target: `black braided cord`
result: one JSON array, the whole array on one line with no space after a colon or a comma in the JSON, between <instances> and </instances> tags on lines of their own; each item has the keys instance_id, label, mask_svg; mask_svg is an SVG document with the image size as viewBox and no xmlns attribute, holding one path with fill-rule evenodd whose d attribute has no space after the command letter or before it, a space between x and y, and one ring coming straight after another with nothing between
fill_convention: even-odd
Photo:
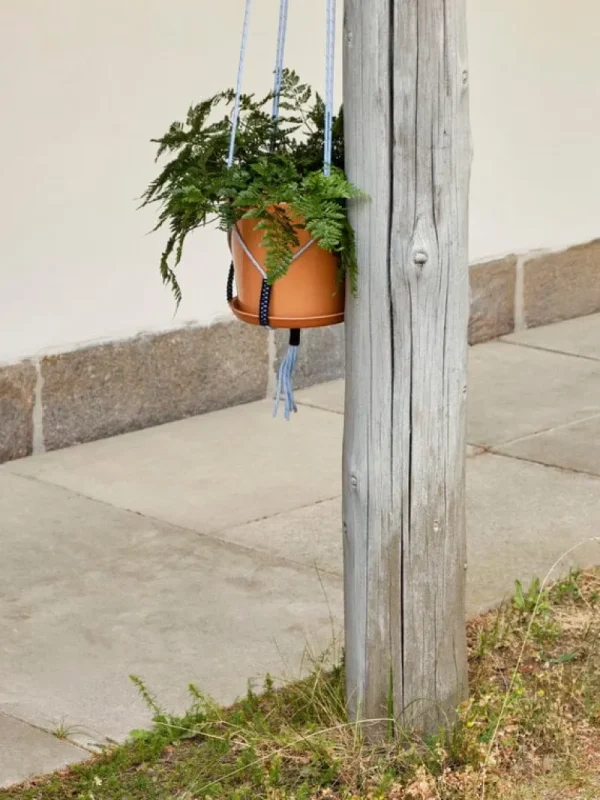
<instances>
[{"instance_id":1,"label":"black braided cord","mask_svg":"<svg viewBox=\"0 0 600 800\"><path fill-rule=\"evenodd\" d=\"M233 262L231 262L228 274L226 287L226 291L227 303L230 305L233 299L234 272L234 267Z\"/></svg>"}]
</instances>

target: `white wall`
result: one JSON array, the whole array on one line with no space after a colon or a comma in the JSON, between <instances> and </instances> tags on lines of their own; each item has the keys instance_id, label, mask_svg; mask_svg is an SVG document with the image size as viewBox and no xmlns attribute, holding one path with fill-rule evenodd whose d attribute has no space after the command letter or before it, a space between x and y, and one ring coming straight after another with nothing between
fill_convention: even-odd
<instances>
[{"instance_id":1,"label":"white wall","mask_svg":"<svg viewBox=\"0 0 600 800\"><path fill-rule=\"evenodd\" d=\"M160 284L157 267L163 237L145 235L152 225L152 213L135 211L135 200L154 173L152 136L160 135L174 118L182 118L190 103L234 83L243 1L233 0L2 0L0 7L0 81L2 165L0 287L0 364L28 356L193 323L207 324L228 314L223 296L228 253L222 236L215 232L198 233L180 271L185 299L175 320L171 296ZM600 236L600 159L597 152L600 141L600 5L590 0L470 0L470 20L473 129L476 149L472 190L472 260L513 251L564 246ZM292 0L287 63L316 85L322 85L324 23L323 0ZM246 85L251 88L269 86L275 45L277 0L254 0Z\"/></svg>"},{"instance_id":2,"label":"white wall","mask_svg":"<svg viewBox=\"0 0 600 800\"><path fill-rule=\"evenodd\" d=\"M475 150L471 194L471 259L482 257L541 248L554 249L600 237L600 2L593 0L468 0L471 73L471 106Z\"/></svg>"}]
</instances>

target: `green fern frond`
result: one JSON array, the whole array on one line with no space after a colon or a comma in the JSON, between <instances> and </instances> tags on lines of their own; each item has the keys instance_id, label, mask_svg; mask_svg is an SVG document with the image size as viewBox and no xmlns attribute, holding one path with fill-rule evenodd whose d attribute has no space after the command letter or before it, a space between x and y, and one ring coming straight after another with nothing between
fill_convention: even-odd
<instances>
[{"instance_id":1,"label":"green fern frond","mask_svg":"<svg viewBox=\"0 0 600 800\"><path fill-rule=\"evenodd\" d=\"M362 195L346 178L343 172L343 115L341 109L333 121L332 175L323 176L324 106L322 98L292 70L283 71L279 119L271 118L272 92L260 97L247 93L240 97L240 116L233 168L227 166L231 124L230 111L236 95L233 89L226 90L190 107L184 122L173 122L162 138L153 140L157 145L157 160L167 159L141 198L141 207L157 203L158 215L155 229L168 225L169 237L160 260L160 272L163 282L170 287L179 306L182 294L175 272L182 258L185 243L190 233L216 220L220 229L227 231L242 217L256 219L256 228L262 232L261 246L265 248L265 265L269 281L273 282L286 274L298 244L298 228L305 228L320 246L339 256L341 273L349 277L351 288L355 289L357 269L354 236L347 215L347 203Z\"/></svg>"},{"instance_id":2,"label":"green fern frond","mask_svg":"<svg viewBox=\"0 0 600 800\"><path fill-rule=\"evenodd\" d=\"M176 310L179 306L182 299L182 292L176 274L169 264L169 260L177 241L177 236L173 235L168 240L165 249L162 254L160 262L160 273L162 278L163 284L170 287L174 296L176 303Z\"/></svg>"}]
</instances>

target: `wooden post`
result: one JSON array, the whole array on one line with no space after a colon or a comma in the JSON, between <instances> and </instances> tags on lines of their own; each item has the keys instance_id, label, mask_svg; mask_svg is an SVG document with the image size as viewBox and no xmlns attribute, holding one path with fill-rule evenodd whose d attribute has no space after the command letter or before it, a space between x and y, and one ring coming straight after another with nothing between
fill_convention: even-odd
<instances>
[{"instance_id":1,"label":"wooden post","mask_svg":"<svg viewBox=\"0 0 600 800\"><path fill-rule=\"evenodd\" d=\"M447 723L467 692L465 624L465 421L467 382L468 274L468 191L471 156L469 119L465 0L345 0L344 43L344 85L346 164L349 177L372 198L356 204L351 216L357 235L360 274L357 300L349 298L346 319L346 400L343 471L343 495L347 685L352 717L373 721L393 714L398 722L426 731Z\"/></svg>"}]
</instances>

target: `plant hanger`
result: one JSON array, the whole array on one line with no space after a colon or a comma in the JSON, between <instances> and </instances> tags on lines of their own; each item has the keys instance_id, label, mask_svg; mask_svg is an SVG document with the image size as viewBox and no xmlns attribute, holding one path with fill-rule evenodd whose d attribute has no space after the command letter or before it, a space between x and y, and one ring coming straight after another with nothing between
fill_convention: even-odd
<instances>
[{"instance_id":1,"label":"plant hanger","mask_svg":"<svg viewBox=\"0 0 600 800\"><path fill-rule=\"evenodd\" d=\"M333 120L336 0L326 0L326 29L323 172L326 177L331 174L333 139ZM292 327L290 331L288 351L280 366L273 415L277 416L282 393L284 398L284 417L288 421L292 411L297 413L297 406L294 399L292 377L297 360L300 341L300 328ZM248 33L252 0L246 0L243 25L227 162L228 170L233 166L235 158L235 147L240 115L243 76L248 39ZM230 248L234 239L261 277L260 297L258 307L258 324L270 329L270 309L273 286L269 281L265 270L248 246L236 224L229 231ZM271 116L273 120L278 120L283 74L289 0L280 0L278 31ZM235 275L234 264L232 259L227 280L227 300L235 315L242 318L236 308L236 299L233 295ZM294 254L291 263L295 262L315 244L315 238L310 238L306 243L302 244ZM342 321L344 313L335 315L329 323L323 322L318 324L331 324Z\"/></svg>"}]
</instances>

